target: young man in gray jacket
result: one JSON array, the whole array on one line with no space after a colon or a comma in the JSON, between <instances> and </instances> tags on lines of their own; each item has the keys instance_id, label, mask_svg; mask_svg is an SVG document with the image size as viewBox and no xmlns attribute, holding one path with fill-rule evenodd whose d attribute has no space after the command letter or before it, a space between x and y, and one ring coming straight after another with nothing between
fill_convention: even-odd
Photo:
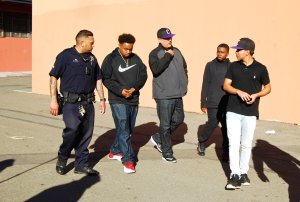
<instances>
[{"instance_id":1,"label":"young man in gray jacket","mask_svg":"<svg viewBox=\"0 0 300 202\"><path fill-rule=\"evenodd\" d=\"M153 76L153 98L155 99L157 106L157 112L160 123L159 133L154 134L151 138L151 140L162 155L163 160L175 163L176 159L173 155L172 144L170 134L184 121L184 114L182 97L186 95L188 82L187 69L187 65L183 56L179 50L172 46L172 38L175 34L171 33L170 29L166 28L160 28L157 33L159 44L149 55L149 63Z\"/></svg>"}]
</instances>

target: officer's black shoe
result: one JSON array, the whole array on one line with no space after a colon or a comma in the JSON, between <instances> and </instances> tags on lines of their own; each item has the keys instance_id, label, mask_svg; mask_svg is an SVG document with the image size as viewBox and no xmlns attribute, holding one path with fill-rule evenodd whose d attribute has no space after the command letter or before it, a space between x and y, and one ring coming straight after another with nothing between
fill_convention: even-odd
<instances>
[{"instance_id":1,"label":"officer's black shoe","mask_svg":"<svg viewBox=\"0 0 300 202\"><path fill-rule=\"evenodd\" d=\"M86 167L88 166L84 167L80 169L76 169L75 168L74 173L79 174L84 174L88 175L95 176L99 175L99 172L95 170L90 167Z\"/></svg>"},{"instance_id":2,"label":"officer's black shoe","mask_svg":"<svg viewBox=\"0 0 300 202\"><path fill-rule=\"evenodd\" d=\"M67 162L68 161L64 160L58 158L56 165L56 172L61 175L64 175L66 172L66 166Z\"/></svg>"},{"instance_id":3,"label":"officer's black shoe","mask_svg":"<svg viewBox=\"0 0 300 202\"><path fill-rule=\"evenodd\" d=\"M199 142L198 145L197 150L199 155L201 156L205 156L205 143L203 142Z\"/></svg>"}]
</instances>

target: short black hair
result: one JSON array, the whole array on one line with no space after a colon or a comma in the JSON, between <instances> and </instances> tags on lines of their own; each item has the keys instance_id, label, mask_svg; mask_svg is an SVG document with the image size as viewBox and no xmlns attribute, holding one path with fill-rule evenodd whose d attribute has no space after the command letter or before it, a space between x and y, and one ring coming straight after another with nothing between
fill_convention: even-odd
<instances>
[{"instance_id":1,"label":"short black hair","mask_svg":"<svg viewBox=\"0 0 300 202\"><path fill-rule=\"evenodd\" d=\"M221 48L219 47L224 48L229 52L229 47L226 43L223 43L219 44L217 48Z\"/></svg>"},{"instance_id":2,"label":"short black hair","mask_svg":"<svg viewBox=\"0 0 300 202\"><path fill-rule=\"evenodd\" d=\"M135 37L133 35L125 33L124 33L118 37L118 41L120 44L127 43L134 44L135 42Z\"/></svg>"},{"instance_id":3,"label":"short black hair","mask_svg":"<svg viewBox=\"0 0 300 202\"><path fill-rule=\"evenodd\" d=\"M79 39L79 38L84 37L94 36L92 35L94 34L90 31L88 30L80 30L77 34L75 38L77 42Z\"/></svg>"}]
</instances>

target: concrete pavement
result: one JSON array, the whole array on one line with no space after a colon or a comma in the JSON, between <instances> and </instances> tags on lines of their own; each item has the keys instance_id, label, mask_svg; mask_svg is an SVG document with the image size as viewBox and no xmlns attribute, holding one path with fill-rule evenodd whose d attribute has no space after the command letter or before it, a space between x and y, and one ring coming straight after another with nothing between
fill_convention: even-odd
<instances>
[{"instance_id":1,"label":"concrete pavement","mask_svg":"<svg viewBox=\"0 0 300 202\"><path fill-rule=\"evenodd\" d=\"M253 148L253 157L250 162L251 167L248 174L252 185L233 191L228 191L224 189L229 173L229 165L220 161L221 151L221 137L220 130L216 129L208 145L205 158L198 156L196 152L197 140L197 133L206 120L206 115L186 112L185 123L173 134L174 154L178 161L175 165L164 162L149 140L152 134L158 130L158 121L155 108L140 108L135 129L132 136L134 148L137 153L138 161L135 174L124 174L121 162L107 160L108 149L114 138L114 126L108 104L107 113L102 116L97 109L94 134L90 147L91 161L94 166L101 174L99 178L73 174L73 157L68 162L70 171L64 176L58 175L55 171L57 150L61 142L61 132L64 126L61 116L55 118L49 114L49 96L31 93L31 77L27 76L20 77L0 77L0 86L0 201L5 202L34 201L161 201L278 201L300 201L300 147L300 126L276 122L258 121ZM268 134L271 130L275 130L275 134ZM99 109L96 102L95 107Z\"/></svg>"}]
</instances>

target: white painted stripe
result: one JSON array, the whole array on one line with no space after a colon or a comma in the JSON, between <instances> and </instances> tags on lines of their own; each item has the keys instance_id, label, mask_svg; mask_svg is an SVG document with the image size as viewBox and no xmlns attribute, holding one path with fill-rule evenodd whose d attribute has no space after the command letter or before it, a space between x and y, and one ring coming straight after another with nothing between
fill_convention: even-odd
<instances>
[{"instance_id":1,"label":"white painted stripe","mask_svg":"<svg viewBox=\"0 0 300 202\"><path fill-rule=\"evenodd\" d=\"M33 137L23 136L9 136L7 137L15 140L31 139L33 139Z\"/></svg>"},{"instance_id":2,"label":"white painted stripe","mask_svg":"<svg viewBox=\"0 0 300 202\"><path fill-rule=\"evenodd\" d=\"M0 72L0 77L4 77L15 76L31 76L32 74L32 72L30 71L25 71L23 72Z\"/></svg>"},{"instance_id":3,"label":"white painted stripe","mask_svg":"<svg viewBox=\"0 0 300 202\"><path fill-rule=\"evenodd\" d=\"M25 90L14 90L12 91L23 93L32 93L32 91L27 89L23 89Z\"/></svg>"}]
</instances>

